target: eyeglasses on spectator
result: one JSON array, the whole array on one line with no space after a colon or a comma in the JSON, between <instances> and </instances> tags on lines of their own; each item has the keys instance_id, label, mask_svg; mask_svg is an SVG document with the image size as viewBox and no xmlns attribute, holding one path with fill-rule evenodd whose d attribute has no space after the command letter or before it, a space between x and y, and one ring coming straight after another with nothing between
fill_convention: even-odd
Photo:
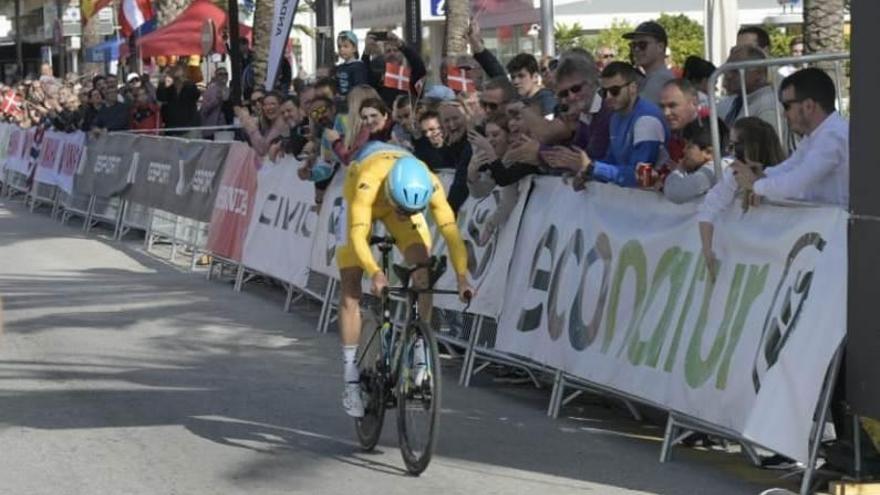
<instances>
[{"instance_id":1,"label":"eyeglasses on spectator","mask_svg":"<svg viewBox=\"0 0 880 495\"><path fill-rule=\"evenodd\" d=\"M557 92L557 98L561 100L566 98L570 95L574 95L578 94L583 90L584 83L574 85L569 88Z\"/></svg>"},{"instance_id":2,"label":"eyeglasses on spectator","mask_svg":"<svg viewBox=\"0 0 880 495\"><path fill-rule=\"evenodd\" d=\"M599 90L600 97L605 98L609 95L613 97L619 96L620 92L631 83L625 83L627 84L604 87Z\"/></svg>"},{"instance_id":3,"label":"eyeglasses on spectator","mask_svg":"<svg viewBox=\"0 0 880 495\"><path fill-rule=\"evenodd\" d=\"M638 50L641 51L645 51L651 42L644 40L641 41L634 41L629 43L629 46L632 51Z\"/></svg>"}]
</instances>

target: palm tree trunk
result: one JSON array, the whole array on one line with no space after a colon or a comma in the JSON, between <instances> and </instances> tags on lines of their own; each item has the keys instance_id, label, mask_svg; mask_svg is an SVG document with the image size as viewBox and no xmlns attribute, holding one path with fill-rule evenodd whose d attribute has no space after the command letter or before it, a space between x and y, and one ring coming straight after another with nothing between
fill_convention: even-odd
<instances>
[{"instance_id":1,"label":"palm tree trunk","mask_svg":"<svg viewBox=\"0 0 880 495\"><path fill-rule=\"evenodd\" d=\"M830 53L844 51L845 46L844 39L844 28L845 0L804 0L804 40L806 53ZM834 63L819 64L819 66L827 71L833 71Z\"/></svg>"},{"instance_id":2,"label":"palm tree trunk","mask_svg":"<svg viewBox=\"0 0 880 495\"><path fill-rule=\"evenodd\" d=\"M445 56L450 57L454 57L467 54L467 42L465 37L470 21L470 4L469 0L446 0L446 27Z\"/></svg>"},{"instance_id":3,"label":"palm tree trunk","mask_svg":"<svg viewBox=\"0 0 880 495\"><path fill-rule=\"evenodd\" d=\"M156 10L157 28L161 28L173 21L188 7L192 0L155 0Z\"/></svg>"},{"instance_id":4,"label":"palm tree trunk","mask_svg":"<svg viewBox=\"0 0 880 495\"><path fill-rule=\"evenodd\" d=\"M274 14L274 4L273 0L256 0L253 25L253 45L254 55L253 59L254 69L254 82L257 87L263 86L265 81L268 67L268 61L271 38L273 16Z\"/></svg>"},{"instance_id":5,"label":"palm tree trunk","mask_svg":"<svg viewBox=\"0 0 880 495\"><path fill-rule=\"evenodd\" d=\"M100 21L97 14L94 14L83 27L82 49L80 53L84 54L86 49L97 45L102 42L102 38L98 31ZM104 72L104 67L102 63L86 62L80 70L82 74L100 74Z\"/></svg>"}]
</instances>

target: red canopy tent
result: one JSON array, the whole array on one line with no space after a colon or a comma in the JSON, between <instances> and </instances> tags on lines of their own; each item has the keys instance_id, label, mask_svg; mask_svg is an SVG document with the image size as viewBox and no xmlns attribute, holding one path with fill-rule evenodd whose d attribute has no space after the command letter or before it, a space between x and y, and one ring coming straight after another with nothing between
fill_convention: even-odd
<instances>
[{"instance_id":1,"label":"red canopy tent","mask_svg":"<svg viewBox=\"0 0 880 495\"><path fill-rule=\"evenodd\" d=\"M201 35L204 23L211 18L215 28L214 53L225 53L226 49L222 34L227 21L227 15L223 10L207 0L196 0L176 19L164 27L137 39L137 45L140 49L142 57L201 55L202 51Z\"/></svg>"}]
</instances>

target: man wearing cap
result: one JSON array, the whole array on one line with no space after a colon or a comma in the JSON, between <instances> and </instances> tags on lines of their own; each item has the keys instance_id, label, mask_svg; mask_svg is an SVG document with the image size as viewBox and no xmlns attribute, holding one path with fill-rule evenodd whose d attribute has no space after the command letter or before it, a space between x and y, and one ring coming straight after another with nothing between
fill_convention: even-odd
<instances>
[{"instance_id":1,"label":"man wearing cap","mask_svg":"<svg viewBox=\"0 0 880 495\"><path fill-rule=\"evenodd\" d=\"M648 21L639 25L635 31L625 34L624 38L631 41L629 45L635 65L643 70L645 77L640 84L639 96L650 101L655 104L659 104L661 90L669 80L675 79L675 74L666 66L666 51L668 44L667 34L664 28L658 23L654 21Z\"/></svg>"},{"instance_id":2,"label":"man wearing cap","mask_svg":"<svg viewBox=\"0 0 880 495\"><path fill-rule=\"evenodd\" d=\"M352 88L362 84L368 84L369 73L366 64L360 58L358 54L358 39L353 31L342 31L337 38L337 48L338 54L342 61L335 69L337 88L337 93L344 100Z\"/></svg>"}]
</instances>

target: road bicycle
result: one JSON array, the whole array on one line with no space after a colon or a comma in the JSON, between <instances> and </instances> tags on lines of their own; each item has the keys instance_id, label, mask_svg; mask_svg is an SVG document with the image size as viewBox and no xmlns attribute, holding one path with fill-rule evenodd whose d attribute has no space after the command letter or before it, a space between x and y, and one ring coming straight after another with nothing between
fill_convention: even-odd
<instances>
[{"instance_id":1,"label":"road bicycle","mask_svg":"<svg viewBox=\"0 0 880 495\"><path fill-rule=\"evenodd\" d=\"M365 415L355 420L357 435L363 448L368 451L375 448L381 435L386 410L396 408L399 445L407 471L418 476L426 469L431 459L437 438L441 395L441 371L437 341L429 323L422 320L417 303L421 294L452 294L459 295L457 291L433 289L434 284L446 272L446 256L432 256L427 262L411 267L390 264L390 256L395 240L386 236L372 236L369 242L381 251L383 273L389 278L389 267L400 281L400 285L387 288L380 298L380 320L375 331L368 337L366 345L361 345L358 366L364 398ZM398 296L406 305L407 315L402 325L395 325L392 316L392 296ZM419 289L410 287L412 274L421 269L429 270L429 288Z\"/></svg>"}]
</instances>

